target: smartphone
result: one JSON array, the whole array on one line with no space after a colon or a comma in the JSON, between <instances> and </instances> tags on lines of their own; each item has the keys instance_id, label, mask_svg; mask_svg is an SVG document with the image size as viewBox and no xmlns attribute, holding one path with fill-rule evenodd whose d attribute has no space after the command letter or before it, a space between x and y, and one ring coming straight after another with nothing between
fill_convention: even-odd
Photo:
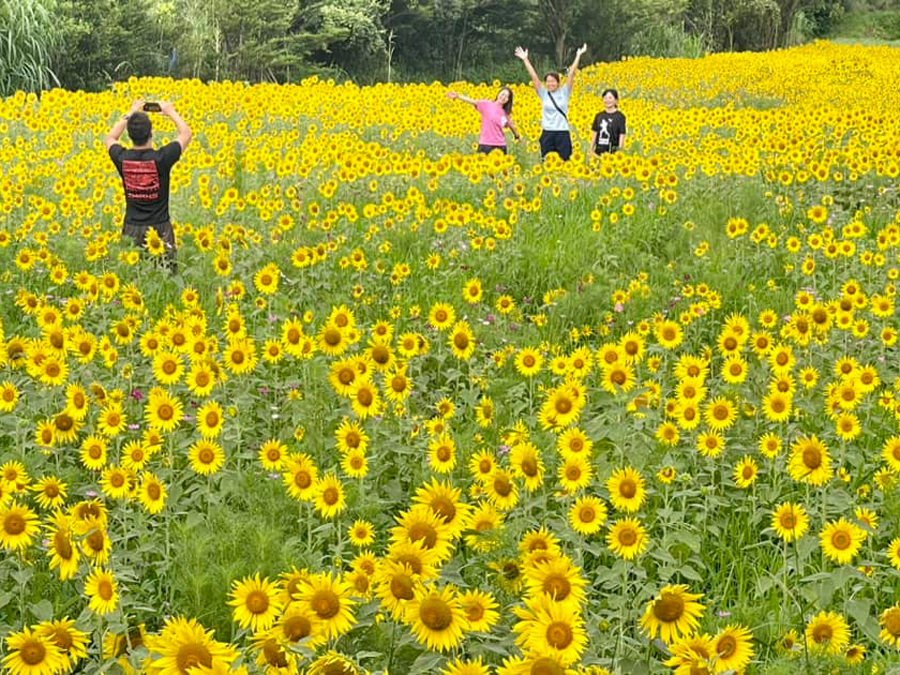
<instances>
[{"instance_id":1,"label":"smartphone","mask_svg":"<svg viewBox=\"0 0 900 675\"><path fill-rule=\"evenodd\" d=\"M145 102L143 106L143 112L161 112L161 107L159 103L155 102Z\"/></svg>"}]
</instances>

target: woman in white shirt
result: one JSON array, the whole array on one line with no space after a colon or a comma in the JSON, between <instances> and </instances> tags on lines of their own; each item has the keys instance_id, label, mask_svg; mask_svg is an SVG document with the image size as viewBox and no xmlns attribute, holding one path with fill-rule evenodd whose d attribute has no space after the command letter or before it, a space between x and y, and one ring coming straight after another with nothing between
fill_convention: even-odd
<instances>
[{"instance_id":1,"label":"woman in white shirt","mask_svg":"<svg viewBox=\"0 0 900 675\"><path fill-rule=\"evenodd\" d=\"M542 159L551 152L556 152L564 162L571 158L572 148L568 119L567 119L569 103L581 57L588 50L585 43L577 51L573 62L569 69L566 84L560 87L560 73L550 72L545 75L543 85L528 57L528 51L520 46L516 48L515 55L522 60L531 78L534 89L542 103L542 130L540 141Z\"/></svg>"}]
</instances>

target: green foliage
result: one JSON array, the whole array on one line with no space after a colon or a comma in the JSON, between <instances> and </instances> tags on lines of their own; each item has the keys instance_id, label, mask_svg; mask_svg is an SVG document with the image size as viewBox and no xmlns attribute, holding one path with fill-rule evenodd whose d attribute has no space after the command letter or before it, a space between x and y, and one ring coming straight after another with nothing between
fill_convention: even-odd
<instances>
[{"instance_id":1,"label":"green foliage","mask_svg":"<svg viewBox=\"0 0 900 675\"><path fill-rule=\"evenodd\" d=\"M37 91L48 87L55 77L50 69L51 56L57 37L51 10L52 6L48 0L0 0L0 95L8 95L18 90Z\"/></svg>"},{"instance_id":2,"label":"green foliage","mask_svg":"<svg viewBox=\"0 0 900 675\"><path fill-rule=\"evenodd\" d=\"M0 92L45 89L56 81L68 89L103 90L116 80L145 75L199 78L203 80L295 81L312 74L350 78L363 83L385 80L520 80L524 75L511 53L518 44L531 48L533 64L540 70L562 70L571 61L575 46L586 42L590 48L584 63L615 60L630 55L697 57L708 51L771 49L830 34L843 24L847 0L609 0L600 6L590 0L27 0L0 0L4 49ZM893 41L900 36L897 12L869 12L863 37Z\"/></svg>"}]
</instances>

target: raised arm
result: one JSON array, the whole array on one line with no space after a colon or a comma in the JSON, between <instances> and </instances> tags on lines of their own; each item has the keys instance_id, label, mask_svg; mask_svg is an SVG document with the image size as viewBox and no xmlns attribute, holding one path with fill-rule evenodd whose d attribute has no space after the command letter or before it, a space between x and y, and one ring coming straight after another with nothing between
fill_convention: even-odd
<instances>
[{"instance_id":1,"label":"raised arm","mask_svg":"<svg viewBox=\"0 0 900 675\"><path fill-rule=\"evenodd\" d=\"M540 96L541 82L534 68L530 62L528 56L528 50L524 49L521 47L517 47L515 52L516 57L523 61L523 63L531 78L533 87L536 93Z\"/></svg>"},{"instance_id":2,"label":"raised arm","mask_svg":"<svg viewBox=\"0 0 900 675\"><path fill-rule=\"evenodd\" d=\"M115 123L107 135L104 140L104 144L107 149L118 143L122 134L126 130L127 124L128 116L142 109L144 104L144 100L138 99L132 102L129 112Z\"/></svg>"},{"instance_id":3,"label":"raised arm","mask_svg":"<svg viewBox=\"0 0 900 675\"><path fill-rule=\"evenodd\" d=\"M160 102L160 112L169 117L175 125L178 133L176 140L181 146L183 152L192 139L192 132L190 128L187 124L174 109L174 105L170 102Z\"/></svg>"},{"instance_id":4,"label":"raised arm","mask_svg":"<svg viewBox=\"0 0 900 675\"><path fill-rule=\"evenodd\" d=\"M579 66L582 55L586 52L587 48L586 44L584 44L579 48L577 49L575 58L569 69L568 77L566 85L571 92L574 86L575 79Z\"/></svg>"},{"instance_id":5,"label":"raised arm","mask_svg":"<svg viewBox=\"0 0 900 675\"><path fill-rule=\"evenodd\" d=\"M459 100L477 107L477 102L476 100L463 95L451 90L446 93L447 98L454 100Z\"/></svg>"}]
</instances>

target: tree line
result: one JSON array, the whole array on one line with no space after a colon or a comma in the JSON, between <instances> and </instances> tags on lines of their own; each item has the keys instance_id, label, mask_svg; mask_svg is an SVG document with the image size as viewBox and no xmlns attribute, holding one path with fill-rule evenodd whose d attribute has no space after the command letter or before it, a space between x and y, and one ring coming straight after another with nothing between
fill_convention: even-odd
<instances>
[{"instance_id":1,"label":"tree line","mask_svg":"<svg viewBox=\"0 0 900 675\"><path fill-rule=\"evenodd\" d=\"M312 74L351 78L358 82L511 78L522 79L512 51L520 43L530 47L539 67L560 69L571 57L575 45L590 44L587 61L615 60L627 55L691 57L722 50L769 50L825 35L855 0L0 0L0 95L59 86L69 89L99 90L132 75L200 78L204 80L295 81Z\"/></svg>"}]
</instances>

